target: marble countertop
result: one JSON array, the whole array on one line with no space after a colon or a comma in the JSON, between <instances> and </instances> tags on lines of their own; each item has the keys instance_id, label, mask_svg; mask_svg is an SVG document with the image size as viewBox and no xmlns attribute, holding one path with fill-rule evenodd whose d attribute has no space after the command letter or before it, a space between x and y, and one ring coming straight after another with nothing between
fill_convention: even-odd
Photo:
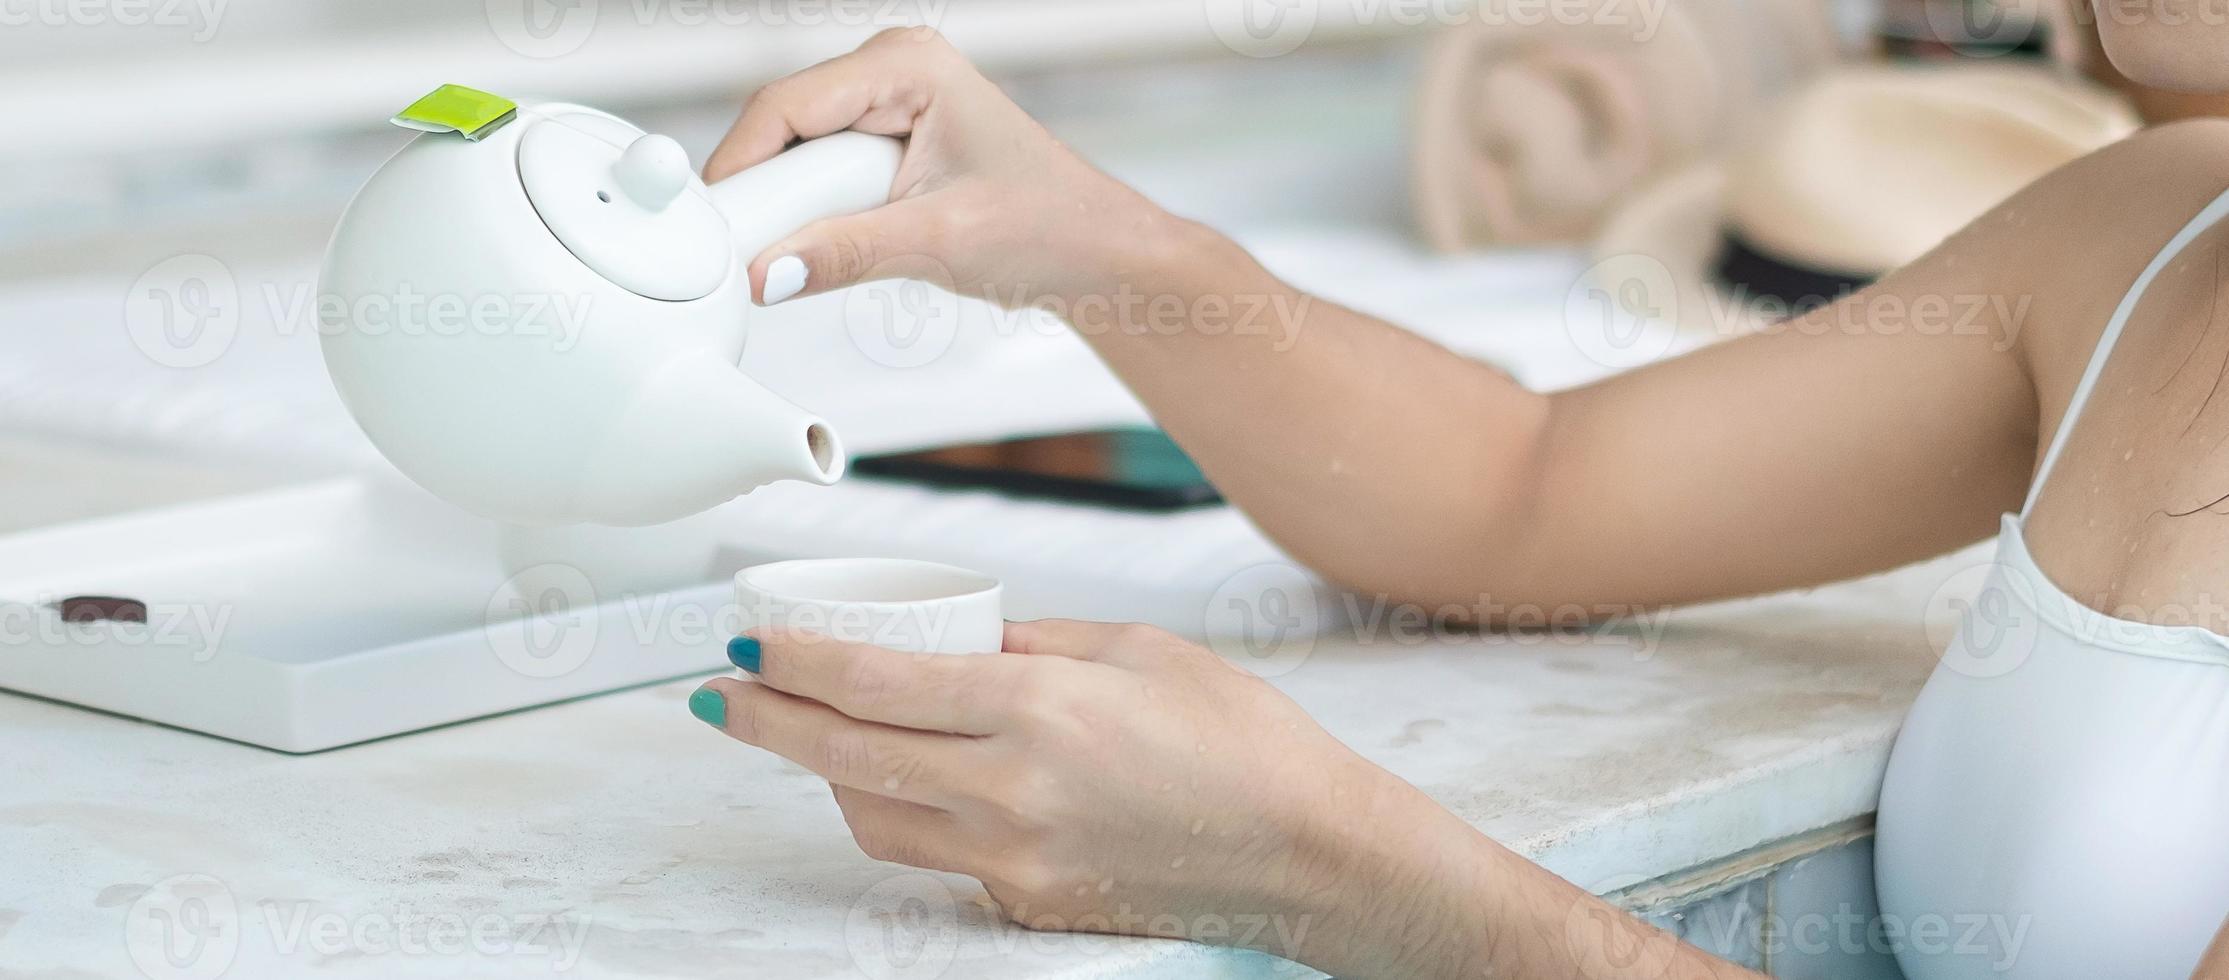
<instances>
[{"instance_id":1,"label":"marble countertop","mask_svg":"<svg viewBox=\"0 0 2229 980\"><path fill-rule=\"evenodd\" d=\"M853 846L824 785L795 767L717 736L686 715L686 681L629 691L296 757L0 692L0 977L416 976L1065 978L1310 976L1282 960L1182 943L1024 932L998 923L973 881L873 862ZM1410 636L1369 618L1273 679L1350 746L1417 784L1485 832L1597 892L1661 879L1868 814L1893 732L1933 661L1947 607L1978 562L1971 554L1812 592L1687 611L1598 636ZM1335 205L1401 225L1400 180L1356 181L1354 175L1404 173L1406 79L1363 72L1311 86L1272 84L1283 100L1211 140L1155 111L1129 126L1062 126L1073 146L1176 210L1229 227L1294 283L1509 368L1541 388L1577 383L1610 371L1577 353L1569 298L1587 263L1579 252L1422 256L1398 230L1328 237L1279 225ZM57 325L0 357L0 425L54 437L332 468L369 455L318 371L314 331L294 330L269 302L248 303L227 355L202 369L169 370L132 349L115 299L162 257L190 252L218 257L245 296L289 295L312 276L337 197L286 222L248 214L220 231L139 227L77 247L10 252L0 320ZM787 396L835 409L854 449L949 438L1045 415L1049 404L1103 421L1133 416L1135 404L1071 337L960 317L952 354L925 368L881 366L842 331L819 329L846 301L825 297L776 309L754 334L747 367L778 366ZM268 478L0 437L0 531L252 487ZM725 112L692 139L701 148L727 125ZM1245 188L1216 176L1244 166Z\"/></svg>"},{"instance_id":2,"label":"marble countertop","mask_svg":"<svg viewBox=\"0 0 2229 980\"><path fill-rule=\"evenodd\" d=\"M792 765L722 738L687 716L683 681L506 715L308 756L291 756L34 699L0 694L0 974L36 976L245 976L548 975L591 977L1043 977L1313 975L1281 960L1182 943L1026 932L999 922L973 881L871 861L852 845L824 783ZM1893 731L1934 660L1931 634L1975 559L1969 554L1815 591L1690 610L1589 635L1418 636L1367 616L1350 634L1327 638L1274 681L1356 750L1412 781L1485 832L1597 892L1653 880L1869 813Z\"/></svg>"}]
</instances>

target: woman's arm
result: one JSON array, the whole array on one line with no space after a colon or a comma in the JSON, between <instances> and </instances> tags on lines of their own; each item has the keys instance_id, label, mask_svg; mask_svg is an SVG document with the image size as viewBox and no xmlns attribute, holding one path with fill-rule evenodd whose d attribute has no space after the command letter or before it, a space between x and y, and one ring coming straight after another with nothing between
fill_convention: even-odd
<instances>
[{"instance_id":1,"label":"woman's arm","mask_svg":"<svg viewBox=\"0 0 2229 980\"><path fill-rule=\"evenodd\" d=\"M714 179L773 155L791 140L851 128L911 136L890 206L810 226L755 259L752 280L763 291L768 266L786 256L804 260L807 293L883 276L919 275L1010 306L1045 305L1060 309L1234 503L1291 553L1347 587L1419 604L1647 604L1702 600L1822 582L1912 561L1986 536L1998 514L2018 504L2038 450L2039 383L2067 390L2108 310L2148 256L2214 189L2158 145L2187 137L2141 137L2054 174L1880 285L1783 327L1567 392L1545 395L1388 324L1292 290L1223 236L1167 214L1069 153L931 31L886 32L858 51L774 83L756 95L706 168Z\"/></svg>"},{"instance_id":2,"label":"woman's arm","mask_svg":"<svg viewBox=\"0 0 2229 980\"><path fill-rule=\"evenodd\" d=\"M1197 646L1146 627L1053 621L1009 625L1003 653L968 656L911 655L804 634L755 631L741 658L754 679L713 679L691 702L693 711L741 741L776 752L828 779L858 843L869 857L972 875L1015 922L1035 929L1156 935L1257 948L1349 978L1505 977L1599 980L1750 977L1566 883L1488 839L1417 790L1348 750L1274 687Z\"/></svg>"},{"instance_id":3,"label":"woman's arm","mask_svg":"<svg viewBox=\"0 0 2229 980\"><path fill-rule=\"evenodd\" d=\"M2200 963L2192 975L2191 980L2229 980L2229 921L2225 923L2203 955Z\"/></svg>"},{"instance_id":4,"label":"woman's arm","mask_svg":"<svg viewBox=\"0 0 2229 980\"><path fill-rule=\"evenodd\" d=\"M2036 404L2015 343L2033 297L2016 291L1977 293L1929 263L1774 334L1744 338L1576 390L1543 396L1500 373L1383 322L1290 290L1225 239L1195 231L1163 261L1147 289L1172 291L1188 303L1283 304L1305 311L1291 335L1078 327L1232 501L1297 558L1347 586L1409 602L1479 607L1482 595L1509 605L1659 604L1747 594L1838 579L1929 556L1987 535L1999 513L2018 505L2034 453ZM1916 334L1906 315L1940 319L1939 335Z\"/></svg>"}]
</instances>

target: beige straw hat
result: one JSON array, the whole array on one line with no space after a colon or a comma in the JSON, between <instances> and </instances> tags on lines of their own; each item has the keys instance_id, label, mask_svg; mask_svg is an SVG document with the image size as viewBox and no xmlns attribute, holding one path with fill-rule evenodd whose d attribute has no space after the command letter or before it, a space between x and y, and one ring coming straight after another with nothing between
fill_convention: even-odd
<instances>
[{"instance_id":1,"label":"beige straw hat","mask_svg":"<svg viewBox=\"0 0 2229 980\"><path fill-rule=\"evenodd\" d=\"M2047 172L2135 131L2138 118L2120 96L2040 65L1941 65L1837 68L1777 107L1766 125L1731 154L1669 176L1637 195L1606 223L1594 246L1596 276L1619 280L1601 284L1632 312L1673 320L1683 328L1731 335L1829 301L1909 262Z\"/></svg>"}]
</instances>

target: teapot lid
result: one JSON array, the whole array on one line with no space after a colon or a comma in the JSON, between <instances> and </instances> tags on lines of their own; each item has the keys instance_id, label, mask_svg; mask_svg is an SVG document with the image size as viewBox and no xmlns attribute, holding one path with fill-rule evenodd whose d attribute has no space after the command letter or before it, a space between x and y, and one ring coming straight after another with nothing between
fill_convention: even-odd
<instances>
[{"instance_id":1,"label":"teapot lid","mask_svg":"<svg viewBox=\"0 0 2229 980\"><path fill-rule=\"evenodd\" d=\"M614 117L582 110L563 110L536 119L520 138L517 160L519 177L530 202L552 234L589 268L625 289L655 300L684 301L701 298L721 287L732 274L732 243L728 226L678 145L665 136L650 135Z\"/></svg>"}]
</instances>

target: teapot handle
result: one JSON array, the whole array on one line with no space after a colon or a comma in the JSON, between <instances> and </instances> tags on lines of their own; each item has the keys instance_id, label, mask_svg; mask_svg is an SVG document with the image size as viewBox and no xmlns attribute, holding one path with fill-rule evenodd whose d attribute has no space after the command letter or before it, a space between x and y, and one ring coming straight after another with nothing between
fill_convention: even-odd
<instances>
[{"instance_id":1,"label":"teapot handle","mask_svg":"<svg viewBox=\"0 0 2229 980\"><path fill-rule=\"evenodd\" d=\"M739 265L749 263L771 244L818 220L861 212L887 203L904 149L902 140L847 130L803 143L768 160L709 186L710 199L730 225Z\"/></svg>"}]
</instances>

